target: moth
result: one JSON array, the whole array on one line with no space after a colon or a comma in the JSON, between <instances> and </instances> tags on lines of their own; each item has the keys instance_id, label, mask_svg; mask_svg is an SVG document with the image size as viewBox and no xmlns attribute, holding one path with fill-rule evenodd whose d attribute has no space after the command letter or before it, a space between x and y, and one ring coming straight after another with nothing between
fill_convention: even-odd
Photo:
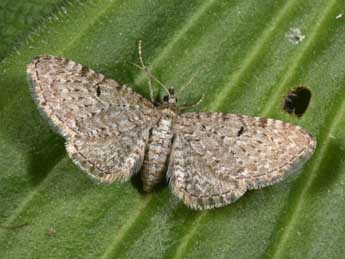
<instances>
[{"instance_id":1,"label":"moth","mask_svg":"<svg viewBox=\"0 0 345 259\"><path fill-rule=\"evenodd\" d=\"M144 189L147 193L166 177L173 193L190 208L202 210L225 206L237 200L248 190L261 188L280 181L290 174L300 169L313 153L316 146L315 138L299 126L295 126L283 121L266 118L241 115L210 112L194 112L180 113L177 105L177 101L172 89L168 89L162 101L157 103L148 100L128 87L73 61L61 57L47 56L38 56L26 67L32 95L39 109L65 139L67 153L72 160L91 177L102 183L111 183L117 181L126 181L140 171Z\"/></svg>"}]
</instances>

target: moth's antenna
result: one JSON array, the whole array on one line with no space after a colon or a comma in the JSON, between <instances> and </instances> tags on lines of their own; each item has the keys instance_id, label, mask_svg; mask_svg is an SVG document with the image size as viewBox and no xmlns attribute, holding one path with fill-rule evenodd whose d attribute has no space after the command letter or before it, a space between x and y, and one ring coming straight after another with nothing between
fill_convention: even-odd
<instances>
[{"instance_id":1,"label":"moth's antenna","mask_svg":"<svg viewBox=\"0 0 345 259\"><path fill-rule=\"evenodd\" d=\"M141 63L142 70L147 74L148 80L149 89L151 102L153 103L154 101L154 93L152 84L152 80L150 76L148 75L150 74L148 69L144 64L143 60L142 55L141 40L139 40L138 50L140 63Z\"/></svg>"},{"instance_id":2,"label":"moth's antenna","mask_svg":"<svg viewBox=\"0 0 345 259\"><path fill-rule=\"evenodd\" d=\"M139 40L138 46L138 50L139 58L141 65L143 68L146 68L146 65L145 67L142 55L142 40Z\"/></svg>"},{"instance_id":3,"label":"moth's antenna","mask_svg":"<svg viewBox=\"0 0 345 259\"><path fill-rule=\"evenodd\" d=\"M148 78L148 79L150 94L151 101L154 102L153 90L152 83L152 79L156 81L160 86L164 88L168 95L171 96L167 87L159 80L153 75L144 63L142 55L142 42L143 41L139 40L138 49L139 58L140 62L141 65L138 65L132 62L131 62L132 64L145 72Z\"/></svg>"}]
</instances>

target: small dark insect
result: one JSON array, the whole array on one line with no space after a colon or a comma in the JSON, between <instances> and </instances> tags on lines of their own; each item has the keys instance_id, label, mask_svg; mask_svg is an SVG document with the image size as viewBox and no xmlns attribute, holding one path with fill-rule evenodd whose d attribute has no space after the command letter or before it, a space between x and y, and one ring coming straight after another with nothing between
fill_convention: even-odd
<instances>
[{"instance_id":1,"label":"small dark insect","mask_svg":"<svg viewBox=\"0 0 345 259\"><path fill-rule=\"evenodd\" d=\"M311 98L311 94L310 90L303 86L299 86L297 87L291 91L290 91L286 97L284 97L283 104L283 109L290 114L294 114L298 117L300 117L304 114L308 107Z\"/></svg>"}]
</instances>

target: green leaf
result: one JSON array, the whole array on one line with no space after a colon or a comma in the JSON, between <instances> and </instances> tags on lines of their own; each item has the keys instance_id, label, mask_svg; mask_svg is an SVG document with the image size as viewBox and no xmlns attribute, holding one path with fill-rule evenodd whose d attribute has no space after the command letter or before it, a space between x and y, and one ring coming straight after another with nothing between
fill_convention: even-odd
<instances>
[{"instance_id":1,"label":"green leaf","mask_svg":"<svg viewBox=\"0 0 345 259\"><path fill-rule=\"evenodd\" d=\"M206 1L166 1L112 0L48 1L22 0L15 3L2 1L0 14L11 18L0 21L0 55L3 59L0 68L0 258L342 258L345 253L345 159L345 105L344 101L345 89L345 31L344 0L324 0ZM88 66L122 83L127 84L148 98L148 89L145 76L129 62L138 62L137 43L142 39L144 57L155 75L166 84L180 88L199 72L179 99L183 103L192 103L204 93L206 98L198 110L228 112L277 118L302 126L315 135L318 141L316 152L305 168L299 174L271 187L249 192L235 203L224 208L201 212L188 209L172 195L168 187L146 195L141 194L133 183L117 183L110 185L97 185L86 177L71 161L66 154L62 138L51 130L47 122L40 116L29 93L25 68L33 56L45 54L63 56ZM312 94L311 102L305 114L299 119L286 114L282 109L283 97L293 88L301 84L309 88ZM306 38L298 44L291 43L286 36L291 28L299 28Z\"/></svg>"}]
</instances>

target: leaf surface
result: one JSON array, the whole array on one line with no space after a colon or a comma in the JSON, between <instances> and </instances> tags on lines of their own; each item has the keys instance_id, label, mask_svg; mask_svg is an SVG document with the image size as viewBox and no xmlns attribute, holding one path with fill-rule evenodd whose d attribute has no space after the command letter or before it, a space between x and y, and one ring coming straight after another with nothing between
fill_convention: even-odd
<instances>
[{"instance_id":1,"label":"leaf surface","mask_svg":"<svg viewBox=\"0 0 345 259\"><path fill-rule=\"evenodd\" d=\"M13 18L0 20L0 35L11 35L0 39L0 53L2 58L0 68L0 258L335 258L343 258L345 231L345 133L343 129L345 121L345 50L345 17L340 16L344 11L345 1L298 0L232 1L158 1L85 0L81 1L42 1L27 0L11 5L4 0L2 12L12 18L19 14L29 24ZM155 75L168 86L172 85L178 90L197 73L192 82L179 97L180 104L191 103L205 93L205 98L201 105L193 110L232 112L256 116L268 116L303 126L318 139L318 148L309 163L299 174L271 187L249 192L237 202L224 208L202 212L189 210L165 187L151 194L143 195L131 182L111 185L97 185L86 177L71 161L66 154L62 138L52 131L37 110L29 93L25 68L35 55L49 54L70 58L133 88L138 92L149 98L146 77L130 63L138 62L137 47L138 40L143 40L143 56ZM311 103L301 120L286 114L282 109L283 97L298 84L309 88L312 94ZM293 44L286 38L291 28L299 28L305 37L299 44ZM7 34L5 28L12 28L11 33ZM12 43L18 38L15 49ZM156 92L163 91L156 86Z\"/></svg>"}]
</instances>

